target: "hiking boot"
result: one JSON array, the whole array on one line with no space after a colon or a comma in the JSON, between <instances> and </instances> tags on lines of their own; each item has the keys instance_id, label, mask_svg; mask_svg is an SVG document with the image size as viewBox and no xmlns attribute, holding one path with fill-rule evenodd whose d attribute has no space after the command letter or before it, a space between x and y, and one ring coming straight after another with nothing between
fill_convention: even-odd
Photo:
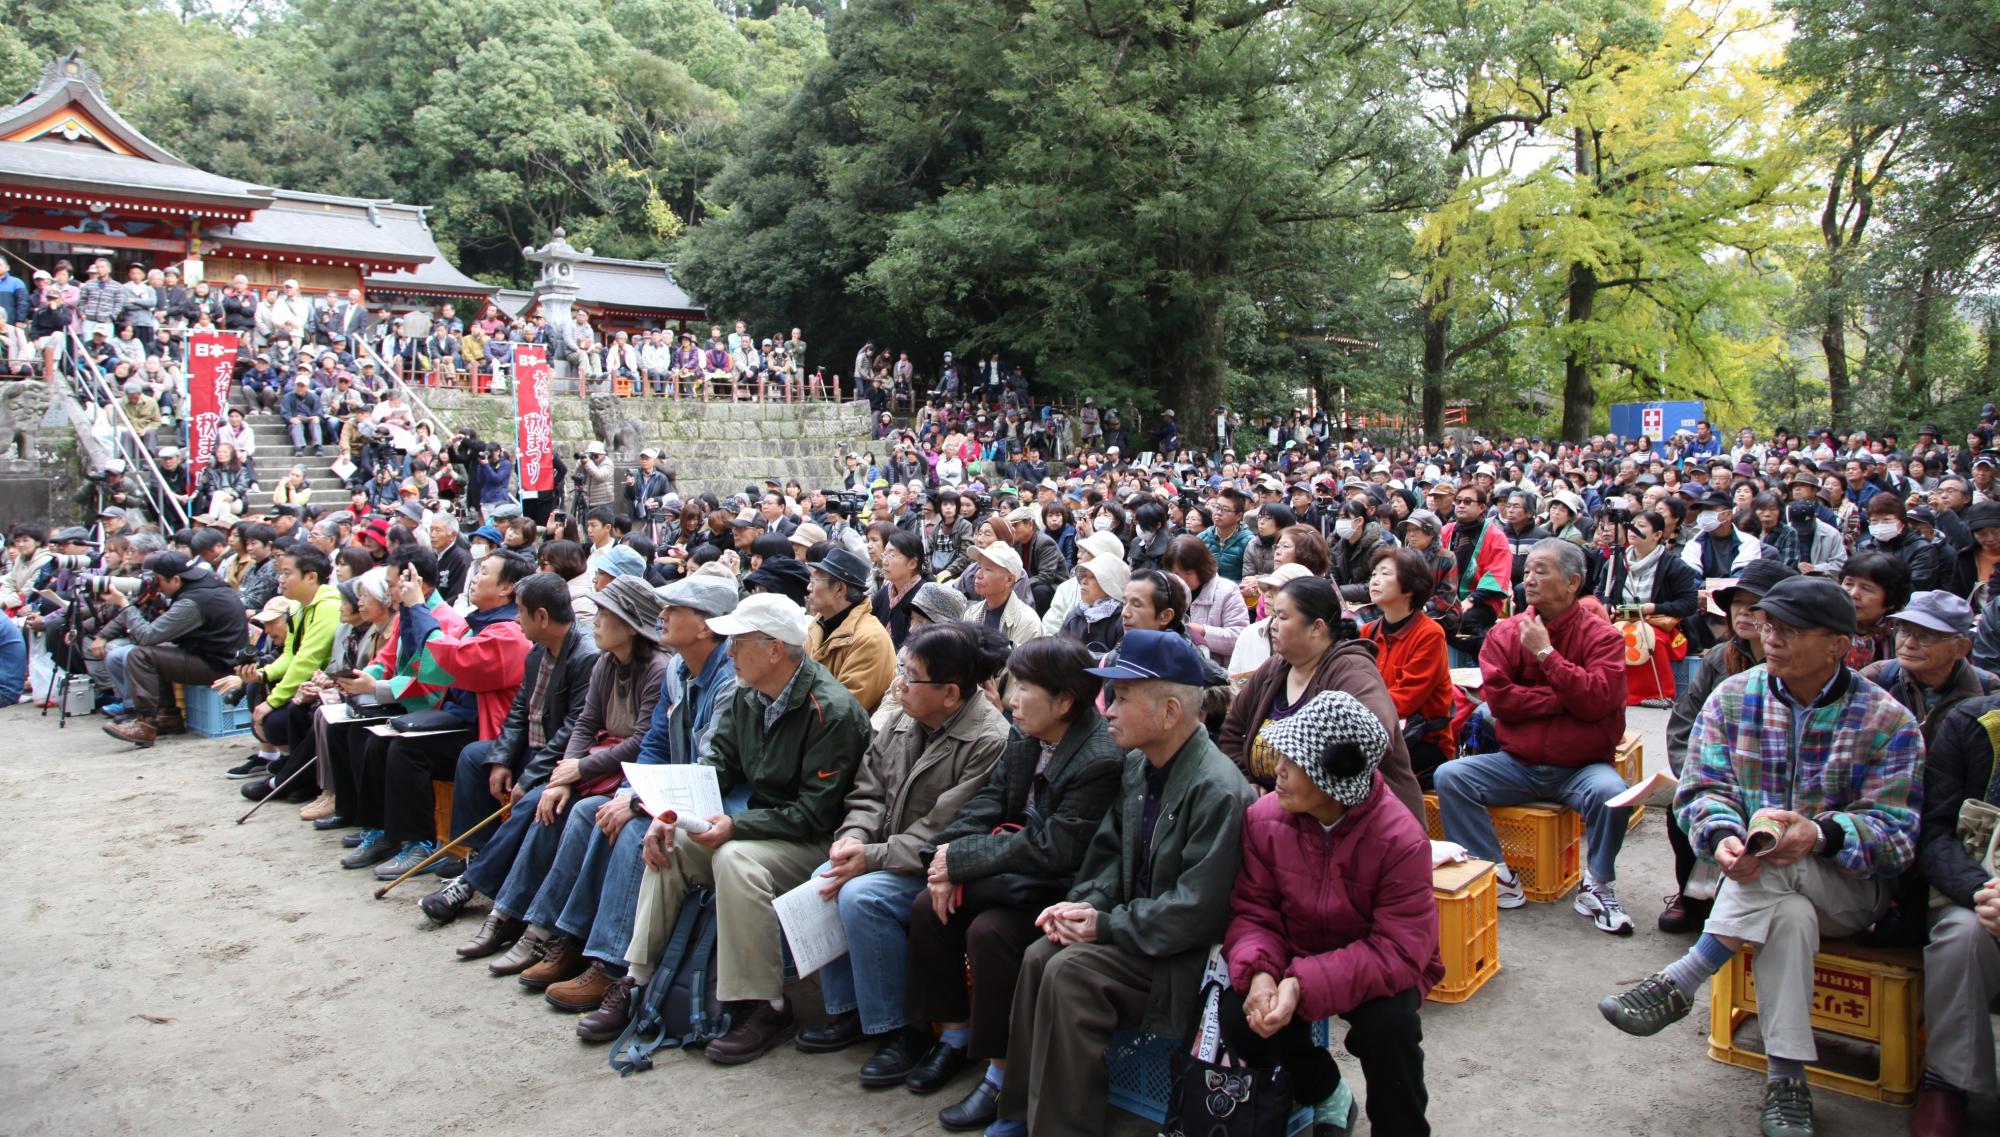
<instances>
[{"instance_id":1,"label":"hiking boot","mask_svg":"<svg viewBox=\"0 0 2000 1137\"><path fill-rule=\"evenodd\" d=\"M336 803L334 795L328 791L322 791L311 802L301 807L299 814L301 821L316 821L335 815Z\"/></svg>"},{"instance_id":2,"label":"hiking boot","mask_svg":"<svg viewBox=\"0 0 2000 1137\"><path fill-rule=\"evenodd\" d=\"M1608 1022L1629 1034L1642 1037L1653 1035L1689 1015L1693 1005L1690 999L1661 973L1655 973L1623 992L1605 997L1599 1004L1599 1009Z\"/></svg>"},{"instance_id":3,"label":"hiking boot","mask_svg":"<svg viewBox=\"0 0 2000 1137\"><path fill-rule=\"evenodd\" d=\"M224 777L232 779L246 779L267 775L269 770L269 761L253 752L241 763L224 771Z\"/></svg>"},{"instance_id":4,"label":"hiking boot","mask_svg":"<svg viewBox=\"0 0 2000 1137\"><path fill-rule=\"evenodd\" d=\"M1613 885L1609 883L1597 883L1586 880L1579 888L1573 906L1577 912L1591 917L1598 930L1614 935L1629 936L1634 932L1634 923L1618 902Z\"/></svg>"},{"instance_id":5,"label":"hiking boot","mask_svg":"<svg viewBox=\"0 0 2000 1137\"><path fill-rule=\"evenodd\" d=\"M639 997L640 987L637 981L628 974L615 980L596 1008L580 1018L576 1025L576 1033L581 1040L588 1042L613 1042L620 1036L631 1021L633 1003Z\"/></svg>"},{"instance_id":6,"label":"hiking boot","mask_svg":"<svg viewBox=\"0 0 2000 1137\"><path fill-rule=\"evenodd\" d=\"M175 735L187 733L187 726L179 711L177 709L156 714L152 718L152 725L159 736Z\"/></svg>"},{"instance_id":7,"label":"hiking boot","mask_svg":"<svg viewBox=\"0 0 2000 1137\"><path fill-rule=\"evenodd\" d=\"M103 724L102 731L115 738L132 743L141 748L151 748L155 743L159 733L151 722L142 717L128 722Z\"/></svg>"},{"instance_id":8,"label":"hiking boot","mask_svg":"<svg viewBox=\"0 0 2000 1137\"><path fill-rule=\"evenodd\" d=\"M1800 1078L1780 1078L1767 1081L1760 1119L1763 1137L1813 1137L1810 1094L1806 1081Z\"/></svg>"},{"instance_id":9,"label":"hiking boot","mask_svg":"<svg viewBox=\"0 0 2000 1137\"><path fill-rule=\"evenodd\" d=\"M580 945L573 939L558 934L550 937L539 961L519 974L518 980L522 986L535 991L544 990L552 984L569 980L581 974L588 966L582 955Z\"/></svg>"},{"instance_id":10,"label":"hiking boot","mask_svg":"<svg viewBox=\"0 0 2000 1137\"><path fill-rule=\"evenodd\" d=\"M782 1008L773 1008L767 1000L751 1000L747 1014L742 1015L727 1033L709 1043L705 1050L708 1059L718 1064L733 1065L751 1062L790 1036L796 1023L789 1002Z\"/></svg>"},{"instance_id":11,"label":"hiking boot","mask_svg":"<svg viewBox=\"0 0 2000 1137\"><path fill-rule=\"evenodd\" d=\"M400 843L390 839L381 830L369 830L364 842L340 859L340 866L347 869L360 869L379 864L396 856Z\"/></svg>"},{"instance_id":12,"label":"hiking boot","mask_svg":"<svg viewBox=\"0 0 2000 1137\"><path fill-rule=\"evenodd\" d=\"M1920 1089L1915 1106L1908 1120L1908 1130L1911 1137L1964 1137L1967 1096L1965 1092L1931 1084L1929 1078Z\"/></svg>"},{"instance_id":13,"label":"hiking boot","mask_svg":"<svg viewBox=\"0 0 2000 1137\"><path fill-rule=\"evenodd\" d=\"M459 916L467 904L476 894L470 883L459 876L447 880L443 886L422 898L418 906L428 918L441 925L450 923Z\"/></svg>"},{"instance_id":14,"label":"hiking boot","mask_svg":"<svg viewBox=\"0 0 2000 1137\"><path fill-rule=\"evenodd\" d=\"M392 858L376 866L374 873L377 880L392 881L415 868L438 850L438 843L434 840L405 841Z\"/></svg>"},{"instance_id":15,"label":"hiking boot","mask_svg":"<svg viewBox=\"0 0 2000 1137\"><path fill-rule=\"evenodd\" d=\"M591 960L582 974L571 980L552 984L544 991L546 1002L559 1010L579 1014L590 1012L599 1006L616 981L605 972L602 962Z\"/></svg>"},{"instance_id":16,"label":"hiking boot","mask_svg":"<svg viewBox=\"0 0 2000 1137\"><path fill-rule=\"evenodd\" d=\"M526 926L524 921L503 915L497 911L490 911L475 936L455 949L457 955L463 959L478 959L491 955L519 941Z\"/></svg>"},{"instance_id":17,"label":"hiking boot","mask_svg":"<svg viewBox=\"0 0 2000 1137\"><path fill-rule=\"evenodd\" d=\"M515 976L538 963L542 958L547 946L548 936L535 934L524 927L509 950L498 959L489 963L489 972L496 977ZM474 941L462 946L461 951L477 945L479 936ZM486 934L487 929L482 927L481 936Z\"/></svg>"},{"instance_id":18,"label":"hiking boot","mask_svg":"<svg viewBox=\"0 0 2000 1137\"><path fill-rule=\"evenodd\" d=\"M1665 905L1658 919L1657 926L1660 931L1669 934L1684 934L1701 931L1712 908L1712 901L1693 898L1679 892L1664 898Z\"/></svg>"},{"instance_id":19,"label":"hiking boot","mask_svg":"<svg viewBox=\"0 0 2000 1137\"><path fill-rule=\"evenodd\" d=\"M1496 903L1500 909L1515 909L1524 906L1526 902L1524 886L1519 877L1503 865L1495 869L1496 893Z\"/></svg>"}]
</instances>

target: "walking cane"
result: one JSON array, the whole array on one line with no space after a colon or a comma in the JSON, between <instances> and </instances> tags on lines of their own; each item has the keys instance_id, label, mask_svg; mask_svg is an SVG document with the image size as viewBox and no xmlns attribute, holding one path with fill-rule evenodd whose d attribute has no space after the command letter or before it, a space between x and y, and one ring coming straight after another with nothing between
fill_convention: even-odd
<instances>
[{"instance_id":1,"label":"walking cane","mask_svg":"<svg viewBox=\"0 0 2000 1137\"><path fill-rule=\"evenodd\" d=\"M374 897L379 900L384 898L390 890L411 877L423 871L447 854L449 850L460 842L485 828L508 813L512 807L511 803L503 805L490 816L441 846L427 858L398 877L375 891Z\"/></svg>"},{"instance_id":2,"label":"walking cane","mask_svg":"<svg viewBox=\"0 0 2000 1137\"><path fill-rule=\"evenodd\" d=\"M282 784L278 784L264 797L237 819L236 823L240 825L244 823L268 802L283 792L302 774L308 770L314 768L315 762L303 762Z\"/></svg>"}]
</instances>

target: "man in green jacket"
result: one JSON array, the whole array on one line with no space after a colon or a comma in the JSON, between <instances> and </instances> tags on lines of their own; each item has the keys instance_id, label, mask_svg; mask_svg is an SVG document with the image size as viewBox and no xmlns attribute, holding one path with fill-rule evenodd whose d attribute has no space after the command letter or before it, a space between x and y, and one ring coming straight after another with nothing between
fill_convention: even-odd
<instances>
[{"instance_id":1,"label":"man in green jacket","mask_svg":"<svg viewBox=\"0 0 2000 1137\"><path fill-rule=\"evenodd\" d=\"M1015 989L1008 1047L1008 1068L991 1137L1078 1137L1102 1132L1107 1083L1103 1055L1114 1030L1137 1028L1177 1038L1195 1021L1207 951L1222 940L1229 916L1231 891L1240 865L1242 817L1256 795L1236 767L1209 739L1200 717L1205 670L1196 648L1182 635L1140 630L1126 633L1116 666L1090 671L1119 685L1106 715L1115 743L1128 749L1120 796L1097 830L1067 899L1044 909L1035 922L1046 936L1027 950Z\"/></svg>"},{"instance_id":2,"label":"man in green jacket","mask_svg":"<svg viewBox=\"0 0 2000 1137\"><path fill-rule=\"evenodd\" d=\"M710 759L725 797L747 790L747 807L701 819L683 819L681 830L658 826L649 831L627 962L644 967L655 966L667 943L689 885L709 885L716 893L717 997L737 1004L732 1029L706 1046L707 1057L724 1065L750 1062L792 1034L796 1020L783 994L783 963L773 899L805 882L825 857L871 735L866 712L841 683L804 653L812 618L787 596L765 593L746 598L730 613L706 621L717 634L727 636L738 685L728 706L719 711Z\"/></svg>"},{"instance_id":3,"label":"man in green jacket","mask_svg":"<svg viewBox=\"0 0 2000 1137\"><path fill-rule=\"evenodd\" d=\"M246 780L242 792L247 799L260 800L278 786L292 771L283 767L292 741L312 729L312 717L317 707L316 687L308 702L299 699L301 688L326 666L340 622L341 602L339 591L331 582L330 558L311 545L302 543L274 557L280 594L298 605L281 655L267 667L249 663L240 668L235 680L264 686L264 697L253 706L252 729L264 743L259 756L268 759L270 775ZM287 800L309 801L316 790L309 779L300 779L287 791Z\"/></svg>"}]
</instances>

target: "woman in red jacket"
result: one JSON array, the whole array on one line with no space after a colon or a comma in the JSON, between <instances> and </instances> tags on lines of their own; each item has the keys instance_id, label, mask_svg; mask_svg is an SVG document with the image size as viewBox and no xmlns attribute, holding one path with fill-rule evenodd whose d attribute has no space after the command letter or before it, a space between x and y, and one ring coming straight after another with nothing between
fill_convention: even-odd
<instances>
[{"instance_id":1,"label":"woman in red jacket","mask_svg":"<svg viewBox=\"0 0 2000 1137\"><path fill-rule=\"evenodd\" d=\"M1323 691L1295 713L1263 725L1259 737L1280 754L1275 791L1250 806L1243 829L1243 860L1232 896L1232 918L1223 944L1233 990L1223 998L1219 1019L1229 1052L1250 1066L1282 1065L1290 1074L1296 1098L1341 1115L1316 1117L1316 1123L1351 1127L1351 1109L1333 1106L1341 1076L1329 1052L1312 1041L1310 1023L1338 1014L1350 1024L1345 1046L1362 1064L1373 1133L1427 1136L1420 1007L1429 989L1443 976L1428 840L1419 822L1391 795L1378 769L1391 741L1378 716L1345 691Z\"/></svg>"},{"instance_id":2,"label":"woman in red jacket","mask_svg":"<svg viewBox=\"0 0 2000 1137\"><path fill-rule=\"evenodd\" d=\"M1451 726L1453 695L1444 628L1424 611L1435 589L1435 578L1425 554L1402 547L1384 546L1373 556L1368 586L1370 599L1383 617L1362 627L1360 635L1378 645L1378 665L1403 725L1412 767L1424 789L1432 789L1432 770L1453 756L1455 747Z\"/></svg>"}]
</instances>

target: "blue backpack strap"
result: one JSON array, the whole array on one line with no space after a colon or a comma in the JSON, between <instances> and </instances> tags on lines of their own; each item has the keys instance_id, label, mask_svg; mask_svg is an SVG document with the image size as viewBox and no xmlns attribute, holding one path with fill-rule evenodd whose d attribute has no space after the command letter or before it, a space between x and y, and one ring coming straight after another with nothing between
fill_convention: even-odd
<instances>
[{"instance_id":1,"label":"blue backpack strap","mask_svg":"<svg viewBox=\"0 0 2000 1137\"><path fill-rule=\"evenodd\" d=\"M720 1021L713 1023L707 1021L705 1012L707 972L713 964L714 946L717 934L717 920L710 919L703 922L700 934L693 945L691 958L694 968L690 974L689 993L689 1031L679 1041L685 1047L702 1045L728 1030L728 1015L723 1015Z\"/></svg>"},{"instance_id":2,"label":"blue backpack strap","mask_svg":"<svg viewBox=\"0 0 2000 1137\"><path fill-rule=\"evenodd\" d=\"M713 906L713 891L699 886L690 886L678 912L673 932L660 962L643 995L640 1008L612 1048L609 1060L611 1067L623 1076L635 1071L651 1069L650 1054L669 1043L662 1007L685 957L702 909Z\"/></svg>"}]
</instances>

